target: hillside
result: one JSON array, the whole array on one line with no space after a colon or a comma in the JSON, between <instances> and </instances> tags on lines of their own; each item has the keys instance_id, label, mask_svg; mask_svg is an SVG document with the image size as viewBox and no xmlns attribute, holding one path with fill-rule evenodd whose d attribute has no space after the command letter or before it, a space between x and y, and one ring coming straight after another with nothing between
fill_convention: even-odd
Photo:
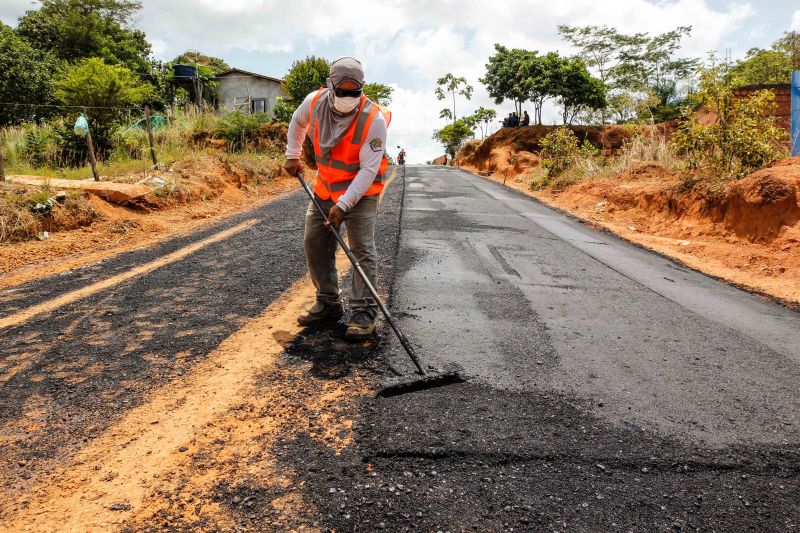
<instances>
[{"instance_id":1,"label":"hillside","mask_svg":"<svg viewBox=\"0 0 800 533\"><path fill-rule=\"evenodd\" d=\"M489 177L575 215L587 222L609 230L626 239L672 257L691 267L750 289L797 304L800 300L800 158L782 159L737 181L712 181L687 171L671 169L659 162L633 161L616 173L579 179L566 175L563 180L537 190L531 190L531 180L540 173L538 145L545 131L540 128L522 128L515 130L502 130L459 159L462 167ZM626 129L613 126L604 128L579 128L575 134L585 134L593 144L605 146L607 150L619 150L625 138Z\"/></svg>"}]
</instances>

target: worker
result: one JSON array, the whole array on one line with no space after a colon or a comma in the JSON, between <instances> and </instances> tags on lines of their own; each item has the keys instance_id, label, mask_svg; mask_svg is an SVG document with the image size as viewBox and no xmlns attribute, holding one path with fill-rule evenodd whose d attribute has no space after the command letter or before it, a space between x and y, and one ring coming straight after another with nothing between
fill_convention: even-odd
<instances>
[{"instance_id":1,"label":"worker","mask_svg":"<svg viewBox=\"0 0 800 533\"><path fill-rule=\"evenodd\" d=\"M326 214L325 219L310 202L306 211L304 245L311 280L316 289L316 303L297 318L302 326L339 320L344 314L335 262L337 242L327 226L339 229L344 222L349 245L372 285L376 286L378 262L374 235L380 195L384 187L388 162L386 147L387 128L391 118L390 112L363 95L364 75L361 63L351 56L333 61L326 86L309 94L293 114L289 125L285 169L292 176L301 171L300 156L304 139L308 133L312 142L318 170L315 178L314 193ZM350 302L351 315L344 338L354 341L367 339L374 334L377 305L359 276L353 275Z\"/></svg>"}]
</instances>

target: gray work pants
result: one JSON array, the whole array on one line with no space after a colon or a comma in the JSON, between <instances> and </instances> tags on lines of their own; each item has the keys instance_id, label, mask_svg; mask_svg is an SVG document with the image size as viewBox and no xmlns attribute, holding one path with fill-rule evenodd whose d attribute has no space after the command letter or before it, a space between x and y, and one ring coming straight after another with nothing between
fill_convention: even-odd
<instances>
[{"instance_id":1,"label":"gray work pants","mask_svg":"<svg viewBox=\"0 0 800 533\"><path fill-rule=\"evenodd\" d=\"M334 236L324 225L326 219L321 216L313 204L309 202L306 214L304 240L306 257L311 279L316 289L316 300L328 303L340 303L340 292L335 261L335 255L338 245ZM376 286L377 270L377 255L374 235L379 195L363 196L358 203L346 212L342 227L346 232L347 242L373 286ZM377 305L360 277L353 271L350 305L353 314L361 311L366 312L374 319L378 310ZM334 202L317 199L326 214L334 206Z\"/></svg>"}]
</instances>

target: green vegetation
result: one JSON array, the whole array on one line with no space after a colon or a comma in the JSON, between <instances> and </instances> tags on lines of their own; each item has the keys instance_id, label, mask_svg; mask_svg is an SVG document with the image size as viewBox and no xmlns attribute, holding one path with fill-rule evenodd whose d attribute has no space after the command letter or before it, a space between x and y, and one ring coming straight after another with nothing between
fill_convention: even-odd
<instances>
[{"instance_id":1,"label":"green vegetation","mask_svg":"<svg viewBox=\"0 0 800 533\"><path fill-rule=\"evenodd\" d=\"M533 118L535 123L542 124L542 111L544 104L548 99L557 98L563 107L562 115L565 124L572 122L579 113L592 109L602 109L606 107L606 87L602 80L592 77L581 58L565 58L556 53L541 55L536 51L530 51L519 49L510 49L498 44L495 47L496 53L489 58L486 74L480 81L485 84L490 95L498 105L505 100L513 101L518 115L522 116L522 104L530 101L534 107Z\"/></svg>"},{"instance_id":2,"label":"green vegetation","mask_svg":"<svg viewBox=\"0 0 800 533\"><path fill-rule=\"evenodd\" d=\"M731 178L740 177L771 162L785 154L787 133L776 124L776 119L770 112L774 104L774 94L770 91L759 91L748 98L738 99L733 97L733 89L740 84L736 71L732 71L725 65L717 65L701 70L699 89L692 97L692 104L702 106L715 117L714 123L701 125L695 113L688 111L675 136L675 144L680 154L685 156L690 167L694 169L706 168L719 178Z\"/></svg>"},{"instance_id":3,"label":"green vegetation","mask_svg":"<svg viewBox=\"0 0 800 533\"><path fill-rule=\"evenodd\" d=\"M663 34L652 36L646 33L625 34L607 26L585 26L581 27L561 25L558 30L564 39L579 50L579 56L589 68L593 68L608 90L610 109L601 111L601 121L605 122L608 116L624 117L626 121L637 120L650 123L677 118L688 91L688 83L699 63L698 59L677 57L681 41L691 33L691 27L679 27ZM629 109L635 110L635 117L629 117Z\"/></svg>"},{"instance_id":4,"label":"green vegetation","mask_svg":"<svg viewBox=\"0 0 800 533\"><path fill-rule=\"evenodd\" d=\"M34 49L18 36L14 32L10 27L0 23L0 101L7 102L33 102L46 103L51 101L50 71L52 67L51 63L45 56ZM41 115L42 109L30 106L0 106L0 124L14 124L30 120L35 120Z\"/></svg>"},{"instance_id":5,"label":"green vegetation","mask_svg":"<svg viewBox=\"0 0 800 533\"><path fill-rule=\"evenodd\" d=\"M481 106L476 110L474 114L463 119L466 124L474 131L476 128L480 129L483 138L487 133L489 123L495 119L497 115L496 111L492 109L486 109Z\"/></svg>"},{"instance_id":6,"label":"green vegetation","mask_svg":"<svg viewBox=\"0 0 800 533\"><path fill-rule=\"evenodd\" d=\"M457 119L456 112L456 94L460 95L469 100L473 92L473 87L469 85L464 77L455 77L452 73L448 73L437 80L437 86L435 93L438 100L444 100L448 95L452 97L453 103L452 109L446 108L440 112L440 118L450 119L455 123Z\"/></svg>"},{"instance_id":7,"label":"green vegetation","mask_svg":"<svg viewBox=\"0 0 800 533\"><path fill-rule=\"evenodd\" d=\"M383 106L387 106L391 103L393 88L383 84L377 83L365 83L363 89L364 94L371 100L376 103Z\"/></svg>"},{"instance_id":8,"label":"green vegetation","mask_svg":"<svg viewBox=\"0 0 800 533\"><path fill-rule=\"evenodd\" d=\"M569 168L580 153L580 147L579 140L573 131L566 127L559 127L544 137L541 142L541 166L550 177L559 175Z\"/></svg>"},{"instance_id":9,"label":"green vegetation","mask_svg":"<svg viewBox=\"0 0 800 533\"><path fill-rule=\"evenodd\" d=\"M307 95L326 85L326 80L330 75L330 62L326 59L313 56L309 56L304 59L295 61L291 66L288 72L284 77L283 90L287 96L285 102L292 106L292 111L301 104Z\"/></svg>"},{"instance_id":10,"label":"green vegetation","mask_svg":"<svg viewBox=\"0 0 800 533\"><path fill-rule=\"evenodd\" d=\"M54 95L57 100L69 106L81 106L96 107L105 115L117 114L120 110L110 108L123 108L142 103L152 97L153 91L152 85L142 82L128 69L122 66L106 64L101 58L87 58L65 67L54 81Z\"/></svg>"},{"instance_id":11,"label":"green vegetation","mask_svg":"<svg viewBox=\"0 0 800 533\"><path fill-rule=\"evenodd\" d=\"M465 141L471 137L474 133L473 129L466 123L464 119L459 119L434 132L433 138L442 144L446 153L451 159L454 158Z\"/></svg>"},{"instance_id":12,"label":"green vegetation","mask_svg":"<svg viewBox=\"0 0 800 533\"><path fill-rule=\"evenodd\" d=\"M740 61L733 65L732 72L736 77L737 85L778 84L790 83L792 70L800 69L800 31L785 32L782 37L773 43L772 47L768 50L757 48L749 50L744 60Z\"/></svg>"},{"instance_id":13,"label":"green vegetation","mask_svg":"<svg viewBox=\"0 0 800 533\"><path fill-rule=\"evenodd\" d=\"M141 8L141 2L128 0L40 0L40 7L26 12L19 20L15 32L33 48L46 54L63 63L70 63L87 58L99 58L109 64L124 66L132 71L141 73L148 72L150 68L149 59L151 48L143 32L130 27L130 23Z\"/></svg>"}]
</instances>

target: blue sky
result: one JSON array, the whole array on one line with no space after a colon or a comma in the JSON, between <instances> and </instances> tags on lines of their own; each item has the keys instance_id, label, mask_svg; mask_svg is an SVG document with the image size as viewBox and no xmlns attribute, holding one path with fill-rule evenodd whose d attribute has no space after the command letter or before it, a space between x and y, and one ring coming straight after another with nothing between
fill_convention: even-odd
<instances>
[{"instance_id":1,"label":"blue sky","mask_svg":"<svg viewBox=\"0 0 800 533\"><path fill-rule=\"evenodd\" d=\"M362 59L368 79L392 85L395 89L389 146L404 145L412 162L422 162L441 154L441 150L431 138L432 131L445 123L437 117L443 105L434 97L435 79L448 72L467 77L476 90L471 102L459 101L456 113L470 112L479 106L496 108L500 117L511 111L510 104L494 105L478 81L495 42L521 48L571 53L555 32L557 24L608 24L626 32L665 32L679 25L693 25L693 34L684 44L684 55L702 57L712 49L739 58L751 47L766 47L788 29L800 29L800 3L788 0L763 1L689 0L575 0L556 2L549 0L467 0L453 1L395 0L388 1L278 0L146 0L135 24L145 31L158 58L170 59L187 49L199 49L205 53L223 58L233 66L281 78L293 60L313 54L331 59L348 54ZM3 0L0 6L0 20L13 26L22 12L35 6L30 0ZM544 121L554 123L558 112L551 105L545 109Z\"/></svg>"}]
</instances>

